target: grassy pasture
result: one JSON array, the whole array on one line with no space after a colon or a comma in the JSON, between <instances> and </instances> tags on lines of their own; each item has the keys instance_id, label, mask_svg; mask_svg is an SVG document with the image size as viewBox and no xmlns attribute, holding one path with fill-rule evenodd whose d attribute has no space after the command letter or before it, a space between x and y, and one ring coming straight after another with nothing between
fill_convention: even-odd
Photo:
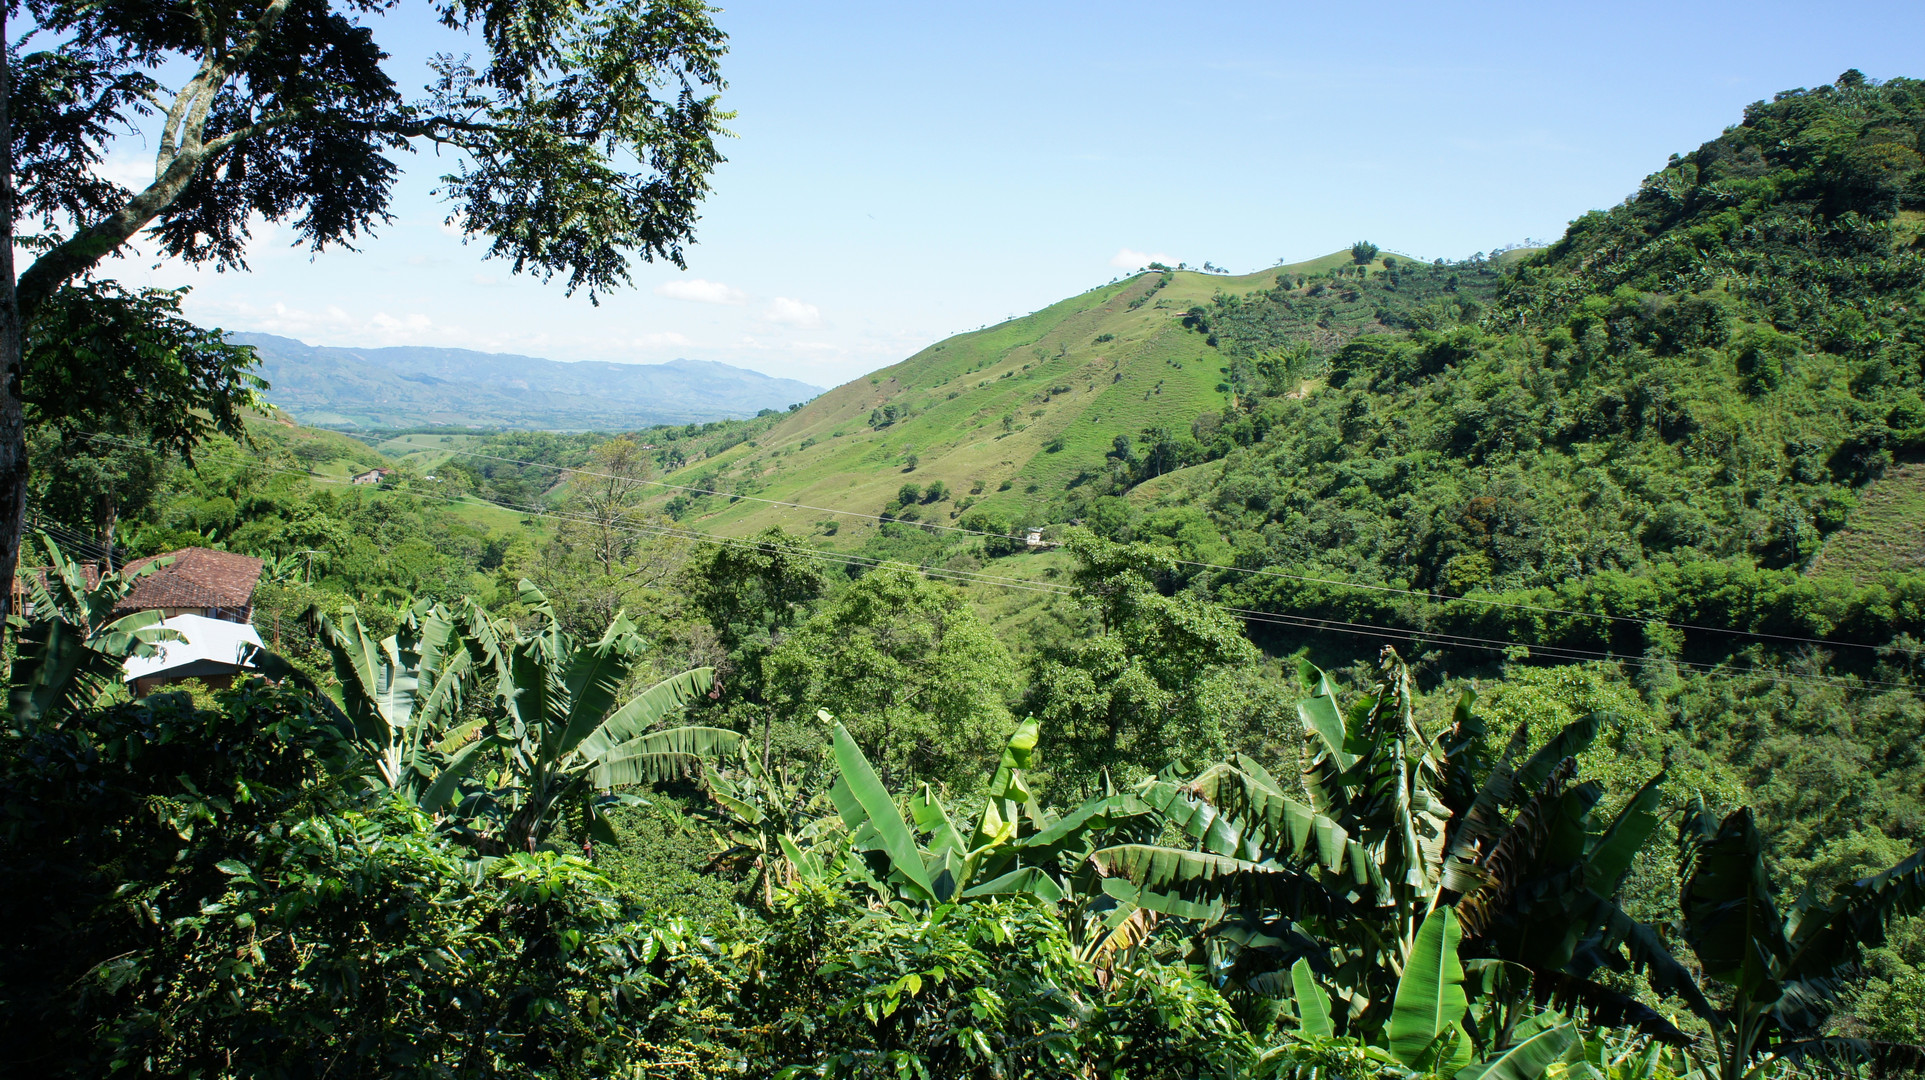
<instances>
[{"instance_id":1,"label":"grassy pasture","mask_svg":"<svg viewBox=\"0 0 1925 1080\"><path fill-rule=\"evenodd\" d=\"M1914 462L1895 467L1864 490L1844 526L1827 539L1824 548L1810 566L1813 576L1842 576L1864 583L1876 582L1886 572L1925 569L1925 462Z\"/></svg>"},{"instance_id":2,"label":"grassy pasture","mask_svg":"<svg viewBox=\"0 0 1925 1080\"><path fill-rule=\"evenodd\" d=\"M666 476L667 481L837 510L877 514L904 483L944 482L953 494L949 501L921 508L925 522L953 523L960 499L1019 518L1036 513L1086 471L1101 471L1114 438L1158 426L1185 433L1198 415L1224 408L1227 361L1202 335L1181 325L1183 313L1221 293L1244 294L1272 287L1279 274L1310 274L1351 263L1348 251L1238 277L1185 271L1141 274L1087 291L1024 316L938 342L901 362L830 390L755 440ZM777 524L801 533L834 514L710 497L699 501L683 519L692 527L739 535ZM847 518L836 533L837 544L861 542L870 528ZM892 423L876 414L893 406L898 414Z\"/></svg>"},{"instance_id":3,"label":"grassy pasture","mask_svg":"<svg viewBox=\"0 0 1925 1080\"><path fill-rule=\"evenodd\" d=\"M419 433L397 436L376 444L375 449L384 456L395 459L417 469L433 469L452 457L451 451L461 449L479 441L480 436L460 433Z\"/></svg>"}]
</instances>

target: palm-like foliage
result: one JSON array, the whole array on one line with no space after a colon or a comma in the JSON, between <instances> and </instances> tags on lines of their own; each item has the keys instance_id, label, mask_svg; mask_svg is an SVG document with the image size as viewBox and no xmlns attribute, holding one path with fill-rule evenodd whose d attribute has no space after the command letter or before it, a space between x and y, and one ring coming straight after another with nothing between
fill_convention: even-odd
<instances>
[{"instance_id":1,"label":"palm-like foliage","mask_svg":"<svg viewBox=\"0 0 1925 1080\"><path fill-rule=\"evenodd\" d=\"M750 764L745 778L711 777L711 796L723 810L725 852L759 866L758 884L767 889L771 872L855 883L883 902L923 907L1023 894L1055 906L1068 922L1082 958L1105 972L1125 953L1143 943L1155 925L1154 911L1116 899L1086 870L1092 852L1118 841L1143 840L1156 826L1151 808L1135 795L1108 792L1060 815L1040 804L1025 780L1039 739L1035 721L1021 723L1007 742L979 809L960 818L953 815L933 788L925 784L904 798L890 792L844 727L826 713L817 714L829 731L836 779L826 796L832 810L816 814L820 805L791 790L779 800L745 798L752 791L774 793L773 784Z\"/></svg>"},{"instance_id":2,"label":"palm-like foliage","mask_svg":"<svg viewBox=\"0 0 1925 1080\"><path fill-rule=\"evenodd\" d=\"M1480 1046L1503 1047L1537 1002L1551 999L1610 1023L1636 1024L1670 1042L1685 1037L1654 1011L1587 979L1600 965L1641 967L1659 987L1703 1000L1653 928L1632 921L1612 900L1655 824L1656 777L1609 823L1596 821L1597 784L1571 784L1573 756L1593 741L1603 722L1595 715L1568 727L1527 758L1522 728L1494 765L1480 758L1481 731L1468 693L1460 699L1452 726L1426 739L1414 721L1408 673L1388 649L1373 693L1343 709L1323 673L1304 665L1306 697L1299 705L1306 746L1299 784L1287 786L1248 756L1214 766L1187 783L1151 779L1136 792L1191 842L1189 849L1132 845L1095 852L1092 868L1130 883L1127 901L1190 921L1194 952L1233 984L1265 996L1287 996L1292 988L1283 973L1306 957L1341 1002L1344 1027L1356 1035L1376 1032L1389 1020L1394 988L1414 961L1418 929L1439 906L1456 903L1479 968L1484 1022L1471 1036Z\"/></svg>"},{"instance_id":3,"label":"palm-like foliage","mask_svg":"<svg viewBox=\"0 0 1925 1080\"><path fill-rule=\"evenodd\" d=\"M825 798L816 781L816 768L794 776L784 768L771 769L745 745L739 748L737 768L709 767L704 778L710 803L702 812L714 830L719 848L713 865L753 873L752 888L766 908L773 908L776 888L793 883L802 873L820 873L820 860L804 852L814 847L823 816Z\"/></svg>"},{"instance_id":4,"label":"palm-like foliage","mask_svg":"<svg viewBox=\"0 0 1925 1080\"><path fill-rule=\"evenodd\" d=\"M1681 1045L1687 1037L1655 1011L1590 979L1599 967L1643 971L1656 989L1679 995L1701 1017L1711 1011L1686 968L1673 957L1656 928L1633 920L1615 901L1634 860L1656 830L1663 771L1644 784L1608 823L1595 813L1604 791L1596 782L1573 783L1575 755L1593 743L1604 719L1595 713L1562 729L1520 764L1527 732L1520 727L1453 824L1443 884L1476 954L1487 964L1503 964L1485 984L1498 1018L1489 1036L1501 1044L1509 1041L1514 1023L1530 1012L1527 999L1555 1001L1568 1010L1588 1012L1593 1020L1610 1025L1633 1025L1664 1042ZM1465 697L1460 703L1451 741L1468 749L1481 731ZM1461 751L1450 764L1454 780L1469 791L1465 759L1475 756Z\"/></svg>"},{"instance_id":5,"label":"palm-like foliage","mask_svg":"<svg viewBox=\"0 0 1925 1080\"><path fill-rule=\"evenodd\" d=\"M478 672L469 645L453 617L442 605L422 602L407 610L396 633L377 640L351 608L341 620L318 615L319 639L330 656L341 691L341 726L355 745L372 761L378 781L386 788L428 810L441 811L454 801L460 784L495 743L481 733L482 720L457 723L462 704L473 692Z\"/></svg>"},{"instance_id":6,"label":"palm-like foliage","mask_svg":"<svg viewBox=\"0 0 1925 1080\"><path fill-rule=\"evenodd\" d=\"M1150 808L1131 796L1110 794L1093 798L1061 816L1044 808L1029 790L1025 777L1039 734L1035 721L1022 722L1008 741L981 808L958 824L928 784L909 797L907 819L842 724L833 722L832 747L840 776L829 792L857 859L848 860L847 872L887 895L929 905L1020 893L1058 903L1077 893L1071 878L1099 837L1108 837L1134 823L1140 833L1147 827Z\"/></svg>"},{"instance_id":7,"label":"palm-like foliage","mask_svg":"<svg viewBox=\"0 0 1925 1080\"><path fill-rule=\"evenodd\" d=\"M39 536L49 564L44 574L25 577L32 617L13 616L17 653L11 669L10 702L15 722L24 726L47 723L96 705L110 689L120 684L124 662L131 657L153 655L158 642L181 639L177 632L160 626L164 613L144 610L115 619L112 611L137 579L109 572L90 585L84 568L66 557L51 537Z\"/></svg>"},{"instance_id":8,"label":"palm-like foliage","mask_svg":"<svg viewBox=\"0 0 1925 1080\"><path fill-rule=\"evenodd\" d=\"M1417 1075L1453 1075L1459 1080L1537 1080L1562 1064L1568 1076L1571 1066L1603 1058L1603 1045L1588 1045L1574 1021L1552 1010L1535 1010L1518 1025L1514 1037L1504 1045L1478 1048L1472 1030L1478 1025L1479 1004L1470 993L1474 981L1458 953L1463 931L1451 907L1439 907L1427 915L1413 938L1409 962L1397 980L1388 1023L1365 1055L1386 1064L1394 1062ZM1307 961L1299 959L1290 974L1298 1021L1277 1056L1288 1056L1292 1043L1315 1044L1331 1035L1330 1002L1315 981ZM1595 1068L1587 1073L1595 1078L1607 1074Z\"/></svg>"},{"instance_id":9,"label":"palm-like foliage","mask_svg":"<svg viewBox=\"0 0 1925 1080\"><path fill-rule=\"evenodd\" d=\"M1892 920L1925 909L1925 850L1881 873L1850 883L1824 903L1807 892L1781 917L1766 870L1762 837L1748 808L1719 819L1696 799L1681 821L1679 836L1686 874L1681 899L1683 933L1709 981L1721 985L1727 1005L1712 1016L1717 1063L1705 1070L1720 1080L1747 1080L1778 1062L1818 1057L1917 1069L1925 1066L1925 1048L1825 1037L1825 1027L1850 978L1858 973L1864 950L1881 945Z\"/></svg>"},{"instance_id":10,"label":"palm-like foliage","mask_svg":"<svg viewBox=\"0 0 1925 1080\"><path fill-rule=\"evenodd\" d=\"M569 813L589 839L614 840L602 811L622 798L613 790L698 773L705 758L735 751L741 742L738 732L694 725L653 731L658 722L714 686L713 670L704 667L676 674L623 703L621 689L645 662L645 642L626 614L618 614L598 641L580 643L562 629L547 598L524 580L521 595L539 620L533 632L521 633L507 623L489 623L476 608L469 633L494 676L496 697L502 713L495 735L505 750L510 781L491 793L486 801L504 820L498 839L512 850L534 850Z\"/></svg>"},{"instance_id":11,"label":"palm-like foliage","mask_svg":"<svg viewBox=\"0 0 1925 1080\"><path fill-rule=\"evenodd\" d=\"M1281 988L1280 974L1304 956L1329 979L1352 1029L1373 1031L1385 1021L1394 983L1416 947L1416 930L1441 896L1449 809L1443 798L1445 753L1438 740L1425 740L1415 721L1409 675L1394 653L1386 651L1376 691L1344 709L1324 674L1305 663L1301 672L1308 695L1298 706L1306 740L1298 785L1288 787L1247 755L1211 768L1185 784L1162 778L1146 781L1135 793L1191 840L1191 848L1129 844L1094 852L1090 865L1119 900L1191 921L1196 953L1233 982L1267 993Z\"/></svg>"}]
</instances>

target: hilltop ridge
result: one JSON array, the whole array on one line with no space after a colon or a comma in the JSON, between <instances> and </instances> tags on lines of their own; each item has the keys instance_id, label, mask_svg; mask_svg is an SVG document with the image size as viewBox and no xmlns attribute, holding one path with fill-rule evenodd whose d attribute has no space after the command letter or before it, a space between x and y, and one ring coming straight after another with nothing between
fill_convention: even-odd
<instances>
[{"instance_id":1,"label":"hilltop ridge","mask_svg":"<svg viewBox=\"0 0 1925 1080\"><path fill-rule=\"evenodd\" d=\"M972 511L1020 521L1048 521L1051 500L1111 469L1118 438L1159 430L1188 441L1265 376L1246 358L1232 357L1210 333L1199 331L1195 314L1220 300L1275 289L1280 279L1298 284L1324 324L1309 334L1331 348L1367 330L1382 330L1421 293L1407 286L1401 298L1379 288L1387 266L1436 272L1439 289L1451 275L1496 277L1494 268L1447 270L1378 253L1360 265L1349 250L1234 277L1186 270L1141 272L1002 323L939 341L904 360L827 391L758 438L671 473L675 483L874 515L896 500L903 485L941 485L951 496L907 517L953 524ZM796 513L759 502L684 499L675 506L706 526L739 533L778 523L795 529Z\"/></svg>"}]
</instances>

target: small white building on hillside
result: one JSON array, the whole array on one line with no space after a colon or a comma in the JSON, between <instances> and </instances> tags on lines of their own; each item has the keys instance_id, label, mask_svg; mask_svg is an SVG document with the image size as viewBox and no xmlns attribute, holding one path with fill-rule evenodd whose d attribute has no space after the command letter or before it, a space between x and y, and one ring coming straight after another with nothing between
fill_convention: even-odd
<instances>
[{"instance_id":1,"label":"small white building on hillside","mask_svg":"<svg viewBox=\"0 0 1925 1080\"><path fill-rule=\"evenodd\" d=\"M194 678L217 690L230 686L236 676L253 668L252 655L264 646L253 625L191 614L181 614L162 620L161 626L179 632L184 640L158 642L154 656L128 658L123 665L124 681L132 684L134 697L144 696L164 685Z\"/></svg>"}]
</instances>

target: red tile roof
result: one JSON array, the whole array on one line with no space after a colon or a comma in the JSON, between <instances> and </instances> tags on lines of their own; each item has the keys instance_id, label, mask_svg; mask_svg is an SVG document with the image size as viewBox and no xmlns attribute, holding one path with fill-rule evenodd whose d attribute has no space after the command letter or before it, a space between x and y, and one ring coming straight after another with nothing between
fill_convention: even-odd
<instances>
[{"instance_id":1,"label":"red tile roof","mask_svg":"<svg viewBox=\"0 0 1925 1080\"><path fill-rule=\"evenodd\" d=\"M115 606L117 612L175 608L216 608L239 609L248 607L262 571L264 561L260 558L195 547L128 563L123 572L131 575L160 559L172 558L173 562L140 579L132 591Z\"/></svg>"}]
</instances>

